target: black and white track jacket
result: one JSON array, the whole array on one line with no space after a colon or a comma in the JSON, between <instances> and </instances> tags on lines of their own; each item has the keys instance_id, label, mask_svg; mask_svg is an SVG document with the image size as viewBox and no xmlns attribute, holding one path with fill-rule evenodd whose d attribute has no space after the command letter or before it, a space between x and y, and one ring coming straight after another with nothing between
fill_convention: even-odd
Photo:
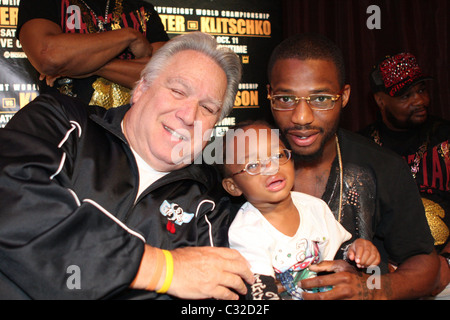
<instances>
[{"instance_id":1,"label":"black and white track jacket","mask_svg":"<svg viewBox=\"0 0 450 320\"><path fill-rule=\"evenodd\" d=\"M229 204L215 170L205 165L192 165L169 174L154 183L136 199L138 187L138 169L132 152L121 130L121 122L130 105L110 110L86 106L77 100L61 95L41 95L15 115L4 129L0 129L0 299L94 299L117 298L165 298L155 293L128 289L138 270L145 243L168 250L188 246L228 246L227 233L230 217Z\"/></svg>"}]
</instances>

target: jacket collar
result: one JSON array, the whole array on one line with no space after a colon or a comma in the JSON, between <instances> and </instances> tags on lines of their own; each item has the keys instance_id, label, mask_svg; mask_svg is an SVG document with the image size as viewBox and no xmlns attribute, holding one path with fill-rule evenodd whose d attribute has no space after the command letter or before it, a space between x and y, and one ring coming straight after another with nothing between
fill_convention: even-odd
<instances>
[{"instance_id":1,"label":"jacket collar","mask_svg":"<svg viewBox=\"0 0 450 320\"><path fill-rule=\"evenodd\" d=\"M119 138L123 141L128 145L128 143L122 131L121 123L126 113L132 106L128 104L120 107L108 109L102 114L93 114L89 117L96 123L101 126L108 131Z\"/></svg>"}]
</instances>

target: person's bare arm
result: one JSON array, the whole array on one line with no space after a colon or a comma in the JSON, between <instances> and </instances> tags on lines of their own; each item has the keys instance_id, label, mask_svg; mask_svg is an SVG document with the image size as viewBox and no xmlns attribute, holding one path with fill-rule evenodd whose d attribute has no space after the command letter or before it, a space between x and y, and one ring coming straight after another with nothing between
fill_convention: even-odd
<instances>
[{"instance_id":1,"label":"person's bare arm","mask_svg":"<svg viewBox=\"0 0 450 320\"><path fill-rule=\"evenodd\" d=\"M141 77L141 72L151 58L140 58L142 59L124 60L118 59L114 59L109 62L99 69L95 71L90 74L79 76L73 76L73 78L82 78L90 76L95 75L99 76L130 89L134 88L134 87ZM47 84L51 86L56 78L49 79L47 76Z\"/></svg>"},{"instance_id":2,"label":"person's bare arm","mask_svg":"<svg viewBox=\"0 0 450 320\"><path fill-rule=\"evenodd\" d=\"M141 58L151 56L152 51L152 47L145 37L136 30L129 28L122 29L100 33L90 34L69 34L63 33L60 27L56 24L48 20L42 19L33 19L24 24L20 32L19 38L24 51L32 64L42 75L53 77L62 75L65 76L81 76L95 72L113 59L127 48L130 48L137 58Z\"/></svg>"},{"instance_id":3,"label":"person's bare arm","mask_svg":"<svg viewBox=\"0 0 450 320\"><path fill-rule=\"evenodd\" d=\"M94 74L119 84L127 88L132 89L141 78L141 73L143 69L152 57L145 57L139 59L127 60L113 59L98 70ZM156 42L151 44L153 48L153 53L155 52L167 42Z\"/></svg>"},{"instance_id":4,"label":"person's bare arm","mask_svg":"<svg viewBox=\"0 0 450 320\"><path fill-rule=\"evenodd\" d=\"M446 260L443 256L439 255L439 256L440 265L439 276L437 280L436 287L433 291L432 295L436 295L440 293L443 290L450 284L450 268ZM449 242L442 251L441 253L450 253L450 242Z\"/></svg>"}]
</instances>

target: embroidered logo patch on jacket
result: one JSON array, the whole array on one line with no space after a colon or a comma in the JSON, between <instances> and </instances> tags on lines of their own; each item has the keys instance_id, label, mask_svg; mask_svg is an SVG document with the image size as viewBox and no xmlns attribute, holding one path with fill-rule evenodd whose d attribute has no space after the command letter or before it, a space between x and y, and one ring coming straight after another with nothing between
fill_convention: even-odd
<instances>
[{"instance_id":1,"label":"embroidered logo patch on jacket","mask_svg":"<svg viewBox=\"0 0 450 320\"><path fill-rule=\"evenodd\" d=\"M168 221L167 230L172 233L175 233L175 224L180 226L185 223L189 223L194 216L194 214L185 212L178 204L172 203L172 204L165 200L160 207L160 211L162 215L167 217Z\"/></svg>"}]
</instances>

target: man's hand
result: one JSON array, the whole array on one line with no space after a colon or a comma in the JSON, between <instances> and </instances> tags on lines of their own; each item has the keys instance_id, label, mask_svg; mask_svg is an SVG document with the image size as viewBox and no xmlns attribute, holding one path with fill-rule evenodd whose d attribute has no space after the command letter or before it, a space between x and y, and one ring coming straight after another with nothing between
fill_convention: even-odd
<instances>
[{"instance_id":1,"label":"man's hand","mask_svg":"<svg viewBox=\"0 0 450 320\"><path fill-rule=\"evenodd\" d=\"M170 251L173 258L173 276L171 284L167 293L176 297L183 299L206 299L211 298L227 300L231 300L240 298L238 294L245 295L247 291L246 282L251 285L255 280L247 262L238 251L227 248L205 247L187 247ZM161 249L145 245L144 252L138 272L130 287L136 289L146 289L156 269L157 251Z\"/></svg>"},{"instance_id":2,"label":"man's hand","mask_svg":"<svg viewBox=\"0 0 450 320\"><path fill-rule=\"evenodd\" d=\"M318 273L321 272L333 272L332 274L314 277L314 278L303 280L298 285L303 289L311 289L319 287L333 286L332 290L326 292L310 293L304 292L302 297L306 300L338 300L342 299L351 300L362 300L373 299L375 291L368 288L366 282L369 276L368 274L360 273L356 269L346 262L342 260L337 260L335 261L324 261L316 265L310 265L310 270Z\"/></svg>"},{"instance_id":3,"label":"man's hand","mask_svg":"<svg viewBox=\"0 0 450 320\"><path fill-rule=\"evenodd\" d=\"M145 36L138 31L137 31L133 29L129 28L131 32L135 35L136 39L130 43L129 48L130 50L134 55L136 59L151 57L153 52L153 48L151 44L150 44Z\"/></svg>"},{"instance_id":4,"label":"man's hand","mask_svg":"<svg viewBox=\"0 0 450 320\"><path fill-rule=\"evenodd\" d=\"M200 247L190 247L171 251L174 261L174 273L173 280L168 293L177 297L187 299L204 299L211 298L227 300L239 299L238 293L244 295L247 291L244 281L249 284L253 284L254 280L253 274L250 270L247 262L237 251L226 248Z\"/></svg>"},{"instance_id":5,"label":"man's hand","mask_svg":"<svg viewBox=\"0 0 450 320\"><path fill-rule=\"evenodd\" d=\"M56 80L62 76L57 75L55 76L51 76L40 74L39 79L41 81L45 80L47 85L51 87L53 87Z\"/></svg>"}]
</instances>

